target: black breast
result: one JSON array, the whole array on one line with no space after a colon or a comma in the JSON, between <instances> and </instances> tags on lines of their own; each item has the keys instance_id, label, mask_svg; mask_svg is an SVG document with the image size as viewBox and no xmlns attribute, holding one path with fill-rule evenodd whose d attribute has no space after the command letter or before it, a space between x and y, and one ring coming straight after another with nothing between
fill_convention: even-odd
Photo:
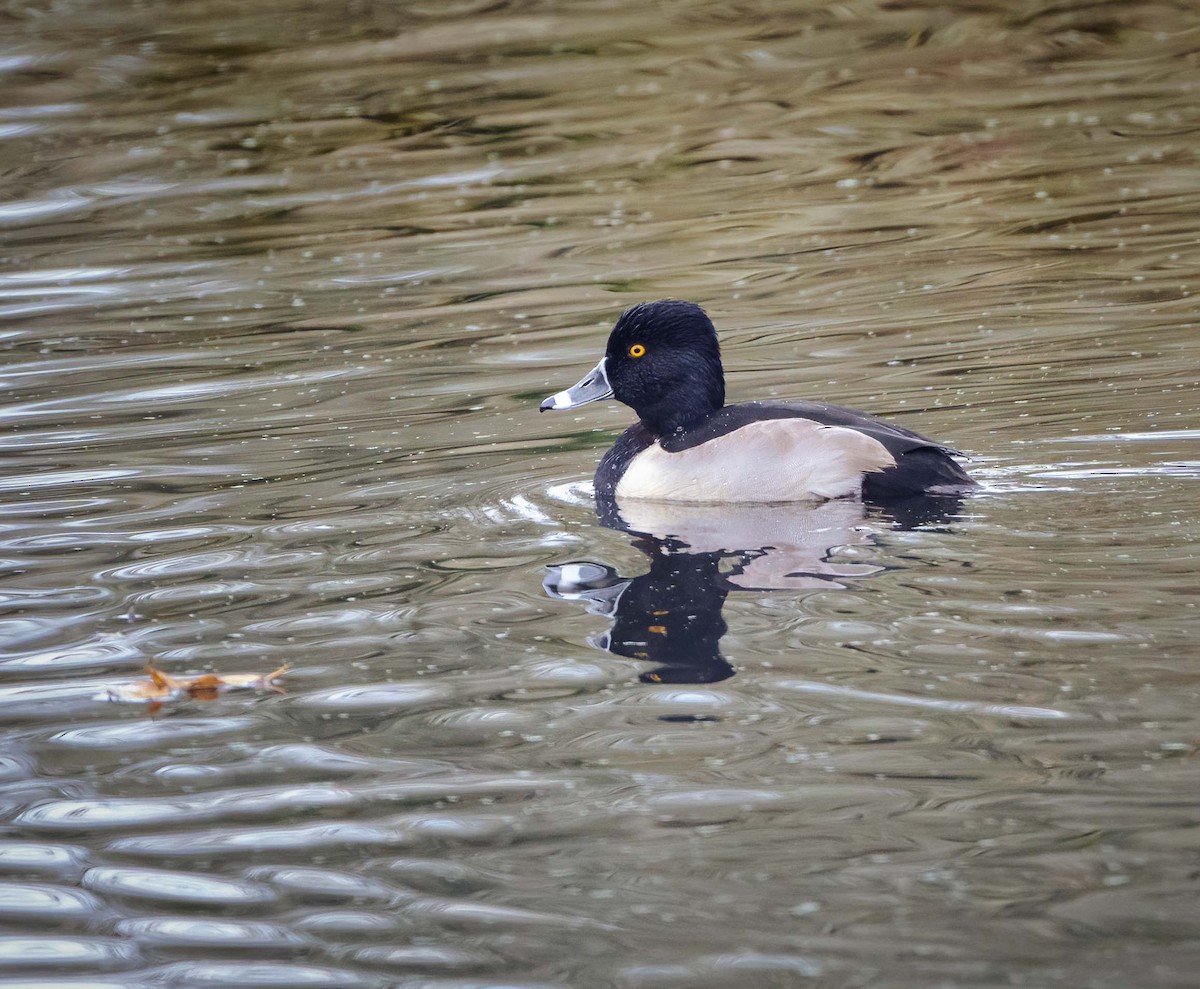
<instances>
[{"instance_id":1,"label":"black breast","mask_svg":"<svg viewBox=\"0 0 1200 989\"><path fill-rule=\"evenodd\" d=\"M606 453L598 465L594 480L595 496L597 503L613 503L615 496L615 489L626 469L636 456L655 442L655 437L639 422L627 428Z\"/></svg>"}]
</instances>

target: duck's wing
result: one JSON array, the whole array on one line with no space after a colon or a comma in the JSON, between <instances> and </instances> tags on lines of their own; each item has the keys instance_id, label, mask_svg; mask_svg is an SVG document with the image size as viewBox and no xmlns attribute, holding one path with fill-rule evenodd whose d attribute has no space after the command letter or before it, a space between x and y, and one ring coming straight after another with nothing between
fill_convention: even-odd
<instances>
[{"instance_id":1,"label":"duck's wing","mask_svg":"<svg viewBox=\"0 0 1200 989\"><path fill-rule=\"evenodd\" d=\"M961 494L977 484L953 458L963 456L958 450L903 427L851 408L814 402L797 401L778 403L778 407L805 418L812 418L827 424L847 427L869 436L881 443L895 459L895 465L882 471L865 475L863 479L863 497L871 501L890 502L927 494Z\"/></svg>"},{"instance_id":2,"label":"duck's wing","mask_svg":"<svg viewBox=\"0 0 1200 989\"><path fill-rule=\"evenodd\" d=\"M929 447L951 455L961 456L960 451L907 428L853 408L817 402L798 400L775 403L746 403L753 406L776 407L787 410L788 414L814 419L824 424L848 427L871 436L879 441L893 454L903 454L922 447Z\"/></svg>"},{"instance_id":3,"label":"duck's wing","mask_svg":"<svg viewBox=\"0 0 1200 989\"><path fill-rule=\"evenodd\" d=\"M962 455L959 451L911 430L853 408L811 401L746 402L723 408L702 425L679 436L662 439L662 446L671 452L678 452L742 428L752 423L775 419L804 419L824 425L852 430L877 441L896 462L891 467L866 473L863 478L863 496L872 501L890 501L930 492L959 492L975 486L974 482L953 457Z\"/></svg>"},{"instance_id":4,"label":"duck's wing","mask_svg":"<svg viewBox=\"0 0 1200 989\"><path fill-rule=\"evenodd\" d=\"M875 439L895 458L921 448L931 448L950 455L959 455L958 451L906 428L852 408L824 403L798 400L771 402L749 402L724 407L703 424L676 437L667 437L662 440L663 447L671 452L679 452L734 431L755 422L773 419L801 418L827 425L849 428Z\"/></svg>"}]
</instances>

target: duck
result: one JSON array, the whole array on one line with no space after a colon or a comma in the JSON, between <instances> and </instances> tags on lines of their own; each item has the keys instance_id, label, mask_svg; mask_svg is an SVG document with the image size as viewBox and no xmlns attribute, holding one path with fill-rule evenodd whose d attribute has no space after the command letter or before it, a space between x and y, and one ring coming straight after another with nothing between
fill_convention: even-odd
<instances>
[{"instance_id":1,"label":"duck","mask_svg":"<svg viewBox=\"0 0 1200 989\"><path fill-rule=\"evenodd\" d=\"M878 503L936 494L959 494L977 485L956 459L959 451L906 428L853 408L816 401L768 400L726 405L724 372L716 329L703 307L688 301L667 299L636 304L622 312L612 329L602 359L578 383L541 401L540 412L573 409L610 398L629 406L638 418L600 459L594 479L596 501L625 499L706 503L816 502L853 497Z\"/></svg>"}]
</instances>

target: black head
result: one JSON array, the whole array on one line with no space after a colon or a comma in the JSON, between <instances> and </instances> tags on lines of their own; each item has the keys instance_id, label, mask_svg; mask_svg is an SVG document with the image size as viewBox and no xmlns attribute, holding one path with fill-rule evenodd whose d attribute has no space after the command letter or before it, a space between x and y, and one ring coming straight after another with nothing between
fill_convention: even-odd
<instances>
[{"instance_id":1,"label":"black head","mask_svg":"<svg viewBox=\"0 0 1200 989\"><path fill-rule=\"evenodd\" d=\"M724 378L716 332L707 314L697 304L676 300L664 300L633 305L620 316L609 337L604 365L614 398L632 407L646 427L655 435L662 436L697 424L724 405Z\"/></svg>"}]
</instances>

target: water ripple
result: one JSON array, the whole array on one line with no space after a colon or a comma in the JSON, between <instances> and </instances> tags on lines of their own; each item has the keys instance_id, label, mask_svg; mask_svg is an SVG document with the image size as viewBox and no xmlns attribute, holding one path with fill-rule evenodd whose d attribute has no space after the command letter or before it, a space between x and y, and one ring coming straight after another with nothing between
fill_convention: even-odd
<instances>
[{"instance_id":1,"label":"water ripple","mask_svg":"<svg viewBox=\"0 0 1200 989\"><path fill-rule=\"evenodd\" d=\"M118 641L105 641L69 648L44 650L0 661L0 675L7 674L27 676L37 674L57 674L74 669L82 669L113 666L126 666L131 663L144 662L145 658L134 643Z\"/></svg>"},{"instance_id":2,"label":"water ripple","mask_svg":"<svg viewBox=\"0 0 1200 989\"><path fill-rule=\"evenodd\" d=\"M320 938L344 940L351 939L375 940L384 937L392 937L411 928L411 922L392 911L385 912L374 912L363 910L341 909L342 910L307 911L294 922L300 932Z\"/></svg>"},{"instance_id":3,"label":"water ripple","mask_svg":"<svg viewBox=\"0 0 1200 989\"><path fill-rule=\"evenodd\" d=\"M82 886L99 894L157 904L215 907L227 910L248 910L272 904L277 900L277 894L267 886L260 883L219 878L208 875L183 873L179 871L121 867L117 868L94 868L85 873L81 881Z\"/></svg>"},{"instance_id":4,"label":"water ripple","mask_svg":"<svg viewBox=\"0 0 1200 989\"><path fill-rule=\"evenodd\" d=\"M357 964L396 972L445 973L465 971L482 971L499 966L502 960L497 954L454 946L422 945L404 946L374 946L357 949L348 956Z\"/></svg>"},{"instance_id":5,"label":"water ripple","mask_svg":"<svg viewBox=\"0 0 1200 989\"><path fill-rule=\"evenodd\" d=\"M384 989L386 983L378 977L343 968L297 963L240 961L236 962L209 961L187 961L162 966L154 972L155 983L163 986L200 987L204 989L309 989Z\"/></svg>"},{"instance_id":6,"label":"water ripple","mask_svg":"<svg viewBox=\"0 0 1200 989\"><path fill-rule=\"evenodd\" d=\"M89 850L80 846L62 845L42 841L32 842L0 840L0 874L26 877L53 878L66 882L76 882L90 865L91 858Z\"/></svg>"},{"instance_id":7,"label":"water ripple","mask_svg":"<svg viewBox=\"0 0 1200 989\"><path fill-rule=\"evenodd\" d=\"M49 740L52 745L66 749L89 749L133 752L154 750L163 746L240 735L254 723L254 719L248 717L226 716L218 718L176 718L162 721L130 720L97 724L55 733ZM91 698L95 699L97 686L93 681Z\"/></svg>"},{"instance_id":8,"label":"water ripple","mask_svg":"<svg viewBox=\"0 0 1200 989\"><path fill-rule=\"evenodd\" d=\"M188 952L194 950L250 951L276 952L315 947L314 942L284 925L257 921L220 920L190 917L147 917L121 920L114 927L118 934L144 945L150 945L157 949Z\"/></svg>"},{"instance_id":9,"label":"water ripple","mask_svg":"<svg viewBox=\"0 0 1200 989\"><path fill-rule=\"evenodd\" d=\"M373 901L392 904L404 896L402 891L381 881L327 869L279 866L259 866L247 870L245 874L248 879L267 884L284 893L297 902L328 903L351 901L357 905L366 905Z\"/></svg>"},{"instance_id":10,"label":"water ripple","mask_svg":"<svg viewBox=\"0 0 1200 989\"><path fill-rule=\"evenodd\" d=\"M456 931L474 931L504 929L600 929L616 929L611 926L585 917L576 917L560 914L551 914L504 905L490 904L458 900L425 899L412 902L405 907L406 911L435 922L438 927Z\"/></svg>"},{"instance_id":11,"label":"water ripple","mask_svg":"<svg viewBox=\"0 0 1200 989\"><path fill-rule=\"evenodd\" d=\"M91 937L87 938L46 935L42 936L0 936L0 973L13 973L51 971L58 973L87 972L100 972L129 967L139 958L139 948L125 939Z\"/></svg>"},{"instance_id":12,"label":"water ripple","mask_svg":"<svg viewBox=\"0 0 1200 989\"><path fill-rule=\"evenodd\" d=\"M24 924L73 925L100 926L108 913L104 900L81 890L47 885L0 883L0 918L8 923Z\"/></svg>"},{"instance_id":13,"label":"water ripple","mask_svg":"<svg viewBox=\"0 0 1200 989\"><path fill-rule=\"evenodd\" d=\"M110 845L110 850L124 856L164 860L185 859L209 860L215 858L258 857L268 850L275 856L299 854L305 857L340 848L380 848L408 846L414 840L411 834L388 826L386 822L378 824L332 823L252 828L223 827L216 831L168 833L115 839Z\"/></svg>"},{"instance_id":14,"label":"water ripple","mask_svg":"<svg viewBox=\"0 0 1200 989\"><path fill-rule=\"evenodd\" d=\"M369 684L312 691L289 702L289 707L305 712L323 713L327 712L390 713L427 708L444 703L454 695L451 689L445 685L434 683L400 683Z\"/></svg>"}]
</instances>

